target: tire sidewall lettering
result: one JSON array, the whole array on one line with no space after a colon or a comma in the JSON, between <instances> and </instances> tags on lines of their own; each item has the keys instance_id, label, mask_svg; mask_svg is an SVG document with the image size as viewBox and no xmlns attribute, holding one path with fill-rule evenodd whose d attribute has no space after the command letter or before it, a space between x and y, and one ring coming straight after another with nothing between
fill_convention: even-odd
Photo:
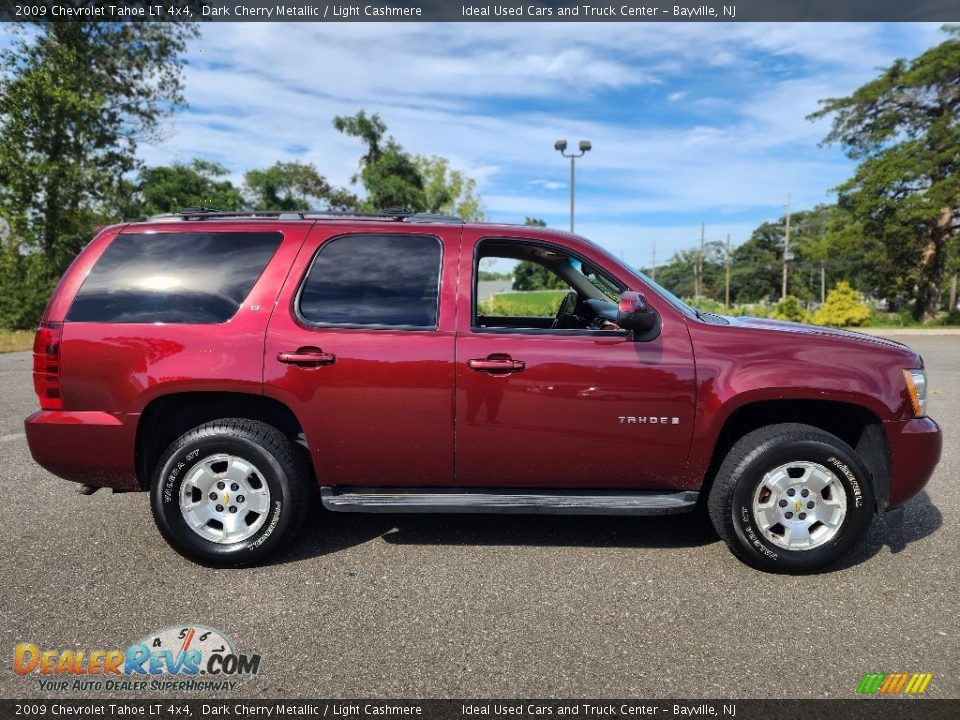
<instances>
[{"instance_id":1,"label":"tire sidewall lettering","mask_svg":"<svg viewBox=\"0 0 960 720\"><path fill-rule=\"evenodd\" d=\"M285 511L287 498L284 484L280 479L274 458L251 441L238 438L209 437L188 444L173 452L162 468L159 487L162 521L174 541L206 556L215 557L260 551L275 538L283 535L282 529L288 522ZM268 520L256 535L241 542L223 545L212 542L194 532L183 519L180 509L180 494L183 481L202 459L218 453L228 453L242 457L261 468L264 481L270 489L272 506Z\"/></svg>"},{"instance_id":2,"label":"tire sidewall lettering","mask_svg":"<svg viewBox=\"0 0 960 720\"><path fill-rule=\"evenodd\" d=\"M261 530L261 534L250 541L246 548L249 552L255 550L267 540L273 533L276 529L282 515L283 505L280 500L275 500L273 510L269 522L265 524L265 529Z\"/></svg>"},{"instance_id":3,"label":"tire sidewall lettering","mask_svg":"<svg viewBox=\"0 0 960 720\"><path fill-rule=\"evenodd\" d=\"M863 483L849 461L834 449L816 444L804 449L768 447L755 456L742 469L733 500L735 529L747 551L758 555L765 561L777 564L783 563L800 568L831 552L843 543L853 521L869 510ZM759 483L767 472L779 465L793 461L815 462L833 470L847 496L847 515L835 537L825 544L808 550L788 550L774 545L764 537L753 516L752 501Z\"/></svg>"}]
</instances>

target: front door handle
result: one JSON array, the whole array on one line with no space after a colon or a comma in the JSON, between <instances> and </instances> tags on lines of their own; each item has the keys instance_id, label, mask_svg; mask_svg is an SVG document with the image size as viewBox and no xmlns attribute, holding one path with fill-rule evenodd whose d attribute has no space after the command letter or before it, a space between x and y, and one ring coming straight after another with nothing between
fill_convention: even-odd
<instances>
[{"instance_id":1,"label":"front door handle","mask_svg":"<svg viewBox=\"0 0 960 720\"><path fill-rule=\"evenodd\" d=\"M470 369L480 372L485 372L493 374L508 374L525 370L525 361L514 360L510 357L490 356L485 359L470 359L467 364Z\"/></svg>"},{"instance_id":2,"label":"front door handle","mask_svg":"<svg viewBox=\"0 0 960 720\"><path fill-rule=\"evenodd\" d=\"M329 365L334 363L337 357L333 354L324 352L318 348L312 347L302 347L295 351L278 352L277 357L278 362L307 367Z\"/></svg>"}]
</instances>

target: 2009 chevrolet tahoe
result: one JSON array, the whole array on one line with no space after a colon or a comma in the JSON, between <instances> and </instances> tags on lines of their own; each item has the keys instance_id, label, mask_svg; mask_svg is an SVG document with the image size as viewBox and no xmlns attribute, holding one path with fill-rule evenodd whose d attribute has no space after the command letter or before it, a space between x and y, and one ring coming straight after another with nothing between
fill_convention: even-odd
<instances>
[{"instance_id":1,"label":"2009 chevrolet tahoe","mask_svg":"<svg viewBox=\"0 0 960 720\"><path fill-rule=\"evenodd\" d=\"M48 304L34 347L34 381L41 408L25 421L34 459L50 472L93 489L148 490L159 531L178 552L202 564L233 567L261 562L293 538L317 492L327 510L354 512L490 512L654 515L705 508L718 532L739 559L764 570L796 572L820 569L847 553L863 537L874 514L899 508L925 485L939 460L942 433L925 412L926 378L921 358L904 345L864 335L792 323L702 314L580 236L540 228L470 223L447 217L403 214L222 213L192 208L179 214L102 229L66 272ZM569 288L552 316L502 315L478 293L480 267L505 267L531 262Z\"/></svg>"}]
</instances>

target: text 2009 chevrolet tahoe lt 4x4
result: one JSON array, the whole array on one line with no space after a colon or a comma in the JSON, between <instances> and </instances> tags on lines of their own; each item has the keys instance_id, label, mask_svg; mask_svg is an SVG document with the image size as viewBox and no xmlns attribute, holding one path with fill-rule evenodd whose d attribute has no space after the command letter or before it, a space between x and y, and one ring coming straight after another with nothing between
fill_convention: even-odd
<instances>
[{"instance_id":1,"label":"text 2009 chevrolet tahoe lt 4x4","mask_svg":"<svg viewBox=\"0 0 960 720\"><path fill-rule=\"evenodd\" d=\"M846 554L863 537L874 514L898 508L926 484L940 456L941 430L925 413L926 380L921 357L903 345L867 336L785 322L702 314L581 237L540 228L464 223L453 218L398 214L369 217L293 214L228 215L193 209L151 221L102 230L65 273L49 304L35 342L34 381L42 409L25 421L31 454L49 472L87 486L150 491L157 527L177 552L208 565L244 565L261 561L290 540L305 517L318 484L327 510L371 512L495 512L653 515L706 508L719 534L739 558L760 569L797 572L818 569ZM490 259L536 262L570 288L551 318L490 315L478 295L478 268Z\"/></svg>"}]
</instances>

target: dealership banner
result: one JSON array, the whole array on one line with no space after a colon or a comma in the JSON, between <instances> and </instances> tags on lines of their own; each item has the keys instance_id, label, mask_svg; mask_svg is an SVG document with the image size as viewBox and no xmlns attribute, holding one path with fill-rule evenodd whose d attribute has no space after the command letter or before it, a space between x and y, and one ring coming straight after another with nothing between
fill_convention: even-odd
<instances>
[{"instance_id":1,"label":"dealership banner","mask_svg":"<svg viewBox=\"0 0 960 720\"><path fill-rule=\"evenodd\" d=\"M328 2L316 0L129 0L0 0L0 21L175 21L242 22L246 21L387 22L429 21L434 22L689 22L824 21L945 22L960 21L960 5L954 0L792 0L731 0L681 3L652 0L586 3L569 0L502 0L495 2L480 0L396 0L392 2Z\"/></svg>"},{"instance_id":2,"label":"dealership banner","mask_svg":"<svg viewBox=\"0 0 960 720\"><path fill-rule=\"evenodd\" d=\"M118 700L0 700L0 718L33 718L39 720L58 718L192 718L202 720L213 718L325 718L331 720L379 720L401 718L432 720L475 720L479 718L513 718L517 720L542 720L559 718L594 719L608 718L643 720L647 718L736 718L740 720L832 720L836 718L847 720L944 720L960 717L960 700L896 700L892 699L828 700L793 699L789 700L520 700L516 699L490 700L188 700L155 699L130 701Z\"/></svg>"}]
</instances>

